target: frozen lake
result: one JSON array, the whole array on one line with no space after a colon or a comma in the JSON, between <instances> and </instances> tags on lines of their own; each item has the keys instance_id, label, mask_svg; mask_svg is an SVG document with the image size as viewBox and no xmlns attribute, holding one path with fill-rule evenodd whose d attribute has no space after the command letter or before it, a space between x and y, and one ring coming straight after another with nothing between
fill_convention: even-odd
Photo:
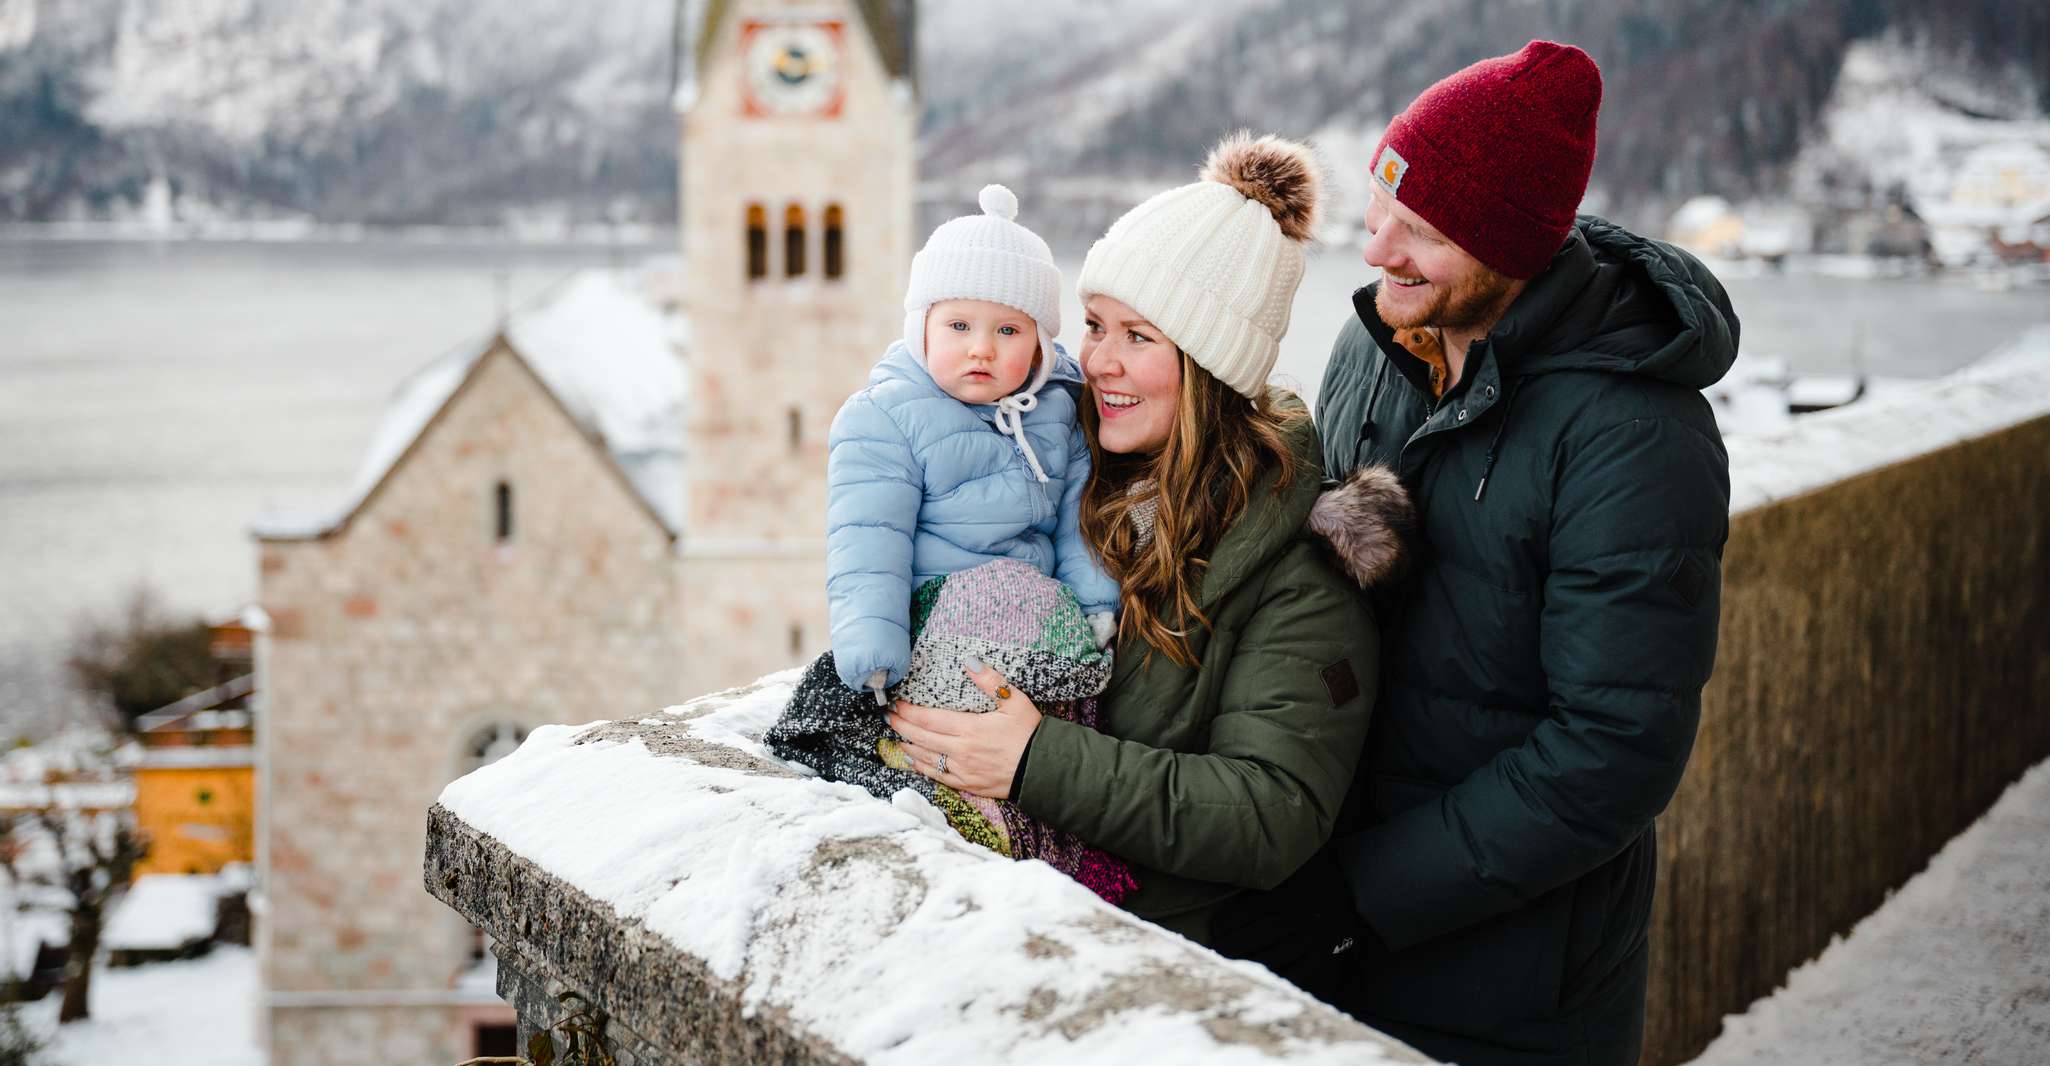
<instances>
[{"instance_id":1,"label":"frozen lake","mask_svg":"<svg viewBox=\"0 0 2050 1066\"><path fill-rule=\"evenodd\" d=\"M639 263L670 248L396 243L161 243L0 239L0 605L0 732L31 727L54 710L63 641L83 612L106 612L140 581L150 584L170 606L195 612L229 612L252 596L256 579L247 523L263 510L323 508L345 491L386 397L401 377L452 346L489 333L499 313L501 288L516 304L578 267ZM1856 280L1811 276L1729 278L1747 354L1781 356L1798 371L1930 377L1961 367L2050 313L2050 292L1985 292L1963 279ZM1372 278L1354 252L1333 249L1312 259L1278 371L1313 392L1354 288ZM1081 317L1070 295L1065 334L1072 349ZM1072 281L1083 249L1063 249L1064 268Z\"/></svg>"}]
</instances>

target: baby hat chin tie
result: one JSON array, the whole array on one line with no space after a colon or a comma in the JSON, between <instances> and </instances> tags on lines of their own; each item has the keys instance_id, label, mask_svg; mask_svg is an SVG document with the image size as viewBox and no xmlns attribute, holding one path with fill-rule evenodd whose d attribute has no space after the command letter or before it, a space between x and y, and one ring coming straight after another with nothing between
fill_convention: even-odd
<instances>
[{"instance_id":1,"label":"baby hat chin tie","mask_svg":"<svg viewBox=\"0 0 2050 1066\"><path fill-rule=\"evenodd\" d=\"M1039 482L1046 483L1049 479L1024 431L1023 416L1035 409L1038 403L1037 395L1032 392L1022 392L1005 396L996 402L995 423L998 431L1013 438Z\"/></svg>"}]
</instances>

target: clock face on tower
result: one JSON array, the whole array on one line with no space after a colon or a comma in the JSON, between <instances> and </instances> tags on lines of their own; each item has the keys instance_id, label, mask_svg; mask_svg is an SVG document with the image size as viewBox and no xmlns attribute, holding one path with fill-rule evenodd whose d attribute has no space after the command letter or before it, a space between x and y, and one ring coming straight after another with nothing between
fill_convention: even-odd
<instances>
[{"instance_id":1,"label":"clock face on tower","mask_svg":"<svg viewBox=\"0 0 2050 1066\"><path fill-rule=\"evenodd\" d=\"M838 117L843 101L843 24L837 21L785 20L745 22L741 29L744 114L755 117Z\"/></svg>"}]
</instances>

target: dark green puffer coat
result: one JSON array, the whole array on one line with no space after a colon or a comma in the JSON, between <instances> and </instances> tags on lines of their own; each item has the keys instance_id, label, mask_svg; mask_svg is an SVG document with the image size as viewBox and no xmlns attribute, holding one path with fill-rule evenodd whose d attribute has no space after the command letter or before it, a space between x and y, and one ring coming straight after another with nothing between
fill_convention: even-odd
<instances>
[{"instance_id":1,"label":"dark green puffer coat","mask_svg":"<svg viewBox=\"0 0 2050 1066\"><path fill-rule=\"evenodd\" d=\"M1199 666L1187 670L1128 636L1117 645L1115 672L1102 702L1101 732L1050 717L1043 720L1029 745L1015 799L1027 813L1133 863L1141 887L1124 901L1128 910L1205 943L1216 943L1213 921L1220 904L1249 890L1271 889L1316 855L1334 826L1357 765L1372 707L1379 640L1370 606L1305 524L1320 491L1323 465L1315 427L1304 417L1291 436L1299 467L1290 485L1276 489L1271 472L1256 490L1246 512L1211 552L1198 602L1213 624L1190 637ZM1380 559L1347 563L1369 578L1395 565L1391 531L1370 535L1382 552Z\"/></svg>"},{"instance_id":2,"label":"dark green puffer coat","mask_svg":"<svg viewBox=\"0 0 2050 1066\"><path fill-rule=\"evenodd\" d=\"M1645 945L1655 866L1653 819L1668 804L1688 760L1716 648L1722 550L1728 530L1728 459L1702 390L1725 374L1737 351L1738 322L1718 281L1689 255L1585 216L1546 272L1532 282L1493 331L1469 350L1463 379L1434 402L1426 368L1374 313L1373 286L1359 292L1323 380L1319 417L1329 475L1342 479L1362 463L1392 464L1412 493L1422 530L1411 575L1382 597L1383 689L1357 783L1331 850L1348 881L1359 914L1382 942L1362 951L1341 1006L1432 1055L1471 1064L1633 1062L1641 1039Z\"/></svg>"}]
</instances>

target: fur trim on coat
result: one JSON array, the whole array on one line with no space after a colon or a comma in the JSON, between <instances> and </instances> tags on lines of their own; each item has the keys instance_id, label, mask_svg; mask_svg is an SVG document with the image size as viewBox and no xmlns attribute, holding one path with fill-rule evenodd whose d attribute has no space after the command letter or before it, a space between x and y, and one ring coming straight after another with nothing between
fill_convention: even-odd
<instances>
[{"instance_id":1,"label":"fur trim on coat","mask_svg":"<svg viewBox=\"0 0 2050 1066\"><path fill-rule=\"evenodd\" d=\"M1339 485L1320 494L1308 516L1307 528L1326 541L1344 572L1364 590L1397 579L1408 564L1407 542L1416 535L1417 521L1412 501L1396 474L1384 465L1366 465L1355 470Z\"/></svg>"}]
</instances>

